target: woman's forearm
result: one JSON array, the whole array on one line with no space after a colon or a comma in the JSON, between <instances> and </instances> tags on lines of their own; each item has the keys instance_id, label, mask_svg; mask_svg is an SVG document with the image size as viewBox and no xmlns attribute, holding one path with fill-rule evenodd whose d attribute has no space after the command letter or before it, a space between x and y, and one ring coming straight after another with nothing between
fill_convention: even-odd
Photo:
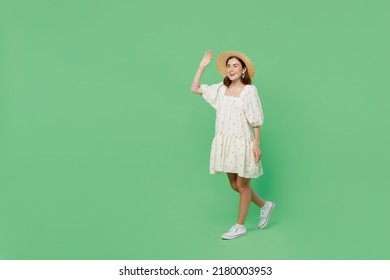
<instances>
[{"instance_id":1,"label":"woman's forearm","mask_svg":"<svg viewBox=\"0 0 390 280\"><path fill-rule=\"evenodd\" d=\"M259 148L260 146L260 126L258 127L254 127L254 131L255 143Z\"/></svg>"},{"instance_id":2,"label":"woman's forearm","mask_svg":"<svg viewBox=\"0 0 390 280\"><path fill-rule=\"evenodd\" d=\"M199 67L193 79L191 86L191 92L200 94L202 93L201 86L200 88L201 79L203 72L205 68L200 66Z\"/></svg>"},{"instance_id":3,"label":"woman's forearm","mask_svg":"<svg viewBox=\"0 0 390 280\"><path fill-rule=\"evenodd\" d=\"M212 58L212 51L210 50L206 51L206 52L199 65L199 67L192 82L191 87L191 92L195 93L202 94L202 91L200 86L201 80L202 75L204 70L210 62Z\"/></svg>"}]
</instances>

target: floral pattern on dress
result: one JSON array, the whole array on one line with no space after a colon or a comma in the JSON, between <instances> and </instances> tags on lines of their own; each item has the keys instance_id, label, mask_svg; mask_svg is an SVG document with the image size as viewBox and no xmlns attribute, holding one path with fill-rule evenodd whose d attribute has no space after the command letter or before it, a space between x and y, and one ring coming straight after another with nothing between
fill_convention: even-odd
<instances>
[{"instance_id":1,"label":"floral pattern on dress","mask_svg":"<svg viewBox=\"0 0 390 280\"><path fill-rule=\"evenodd\" d=\"M210 104L216 111L215 134L212 143L210 158L210 174L216 174L221 172L236 173L241 177L250 178L256 178L264 174L261 162L256 163L252 151L254 143L253 127L257 127L263 125L264 117L261 103L257 89L254 85L246 85L241 92L239 96L230 96L226 95L226 86L222 83L210 85L201 85L203 99Z\"/></svg>"}]
</instances>

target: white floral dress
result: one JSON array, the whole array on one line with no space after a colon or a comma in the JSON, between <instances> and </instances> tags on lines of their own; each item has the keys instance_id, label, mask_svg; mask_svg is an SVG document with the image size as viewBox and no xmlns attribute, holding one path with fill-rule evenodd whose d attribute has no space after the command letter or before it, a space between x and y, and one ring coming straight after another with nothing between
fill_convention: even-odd
<instances>
[{"instance_id":1,"label":"white floral dress","mask_svg":"<svg viewBox=\"0 0 390 280\"><path fill-rule=\"evenodd\" d=\"M241 177L250 178L256 178L264 174L261 162L256 163L252 151L254 143L253 127L262 126L264 118L261 104L256 87L253 85L246 85L239 96L229 96L225 95L227 87L222 83L211 85L201 85L202 93L203 98L216 110L216 114L215 135L212 144L210 159L210 174L216 174L221 172L236 173Z\"/></svg>"}]
</instances>

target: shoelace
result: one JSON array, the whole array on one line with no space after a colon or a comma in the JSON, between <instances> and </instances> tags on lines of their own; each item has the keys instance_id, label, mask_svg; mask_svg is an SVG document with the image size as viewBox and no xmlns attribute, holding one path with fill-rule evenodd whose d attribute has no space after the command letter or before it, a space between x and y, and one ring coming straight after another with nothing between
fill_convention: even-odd
<instances>
[{"instance_id":1,"label":"shoelace","mask_svg":"<svg viewBox=\"0 0 390 280\"><path fill-rule=\"evenodd\" d=\"M260 219L261 219L265 217L266 215L265 210L261 209L260 214L259 220Z\"/></svg>"},{"instance_id":2,"label":"shoelace","mask_svg":"<svg viewBox=\"0 0 390 280\"><path fill-rule=\"evenodd\" d=\"M234 226L231 227L229 231L230 232L228 233L233 232L237 231L238 227L237 228L235 224Z\"/></svg>"}]
</instances>

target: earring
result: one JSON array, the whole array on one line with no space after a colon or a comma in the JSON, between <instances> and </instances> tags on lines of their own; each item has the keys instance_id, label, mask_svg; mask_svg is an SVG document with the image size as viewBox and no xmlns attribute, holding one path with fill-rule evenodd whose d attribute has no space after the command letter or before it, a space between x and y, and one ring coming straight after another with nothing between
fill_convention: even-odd
<instances>
[{"instance_id":1,"label":"earring","mask_svg":"<svg viewBox=\"0 0 390 280\"><path fill-rule=\"evenodd\" d=\"M245 78L245 72L242 73L242 78Z\"/></svg>"}]
</instances>

